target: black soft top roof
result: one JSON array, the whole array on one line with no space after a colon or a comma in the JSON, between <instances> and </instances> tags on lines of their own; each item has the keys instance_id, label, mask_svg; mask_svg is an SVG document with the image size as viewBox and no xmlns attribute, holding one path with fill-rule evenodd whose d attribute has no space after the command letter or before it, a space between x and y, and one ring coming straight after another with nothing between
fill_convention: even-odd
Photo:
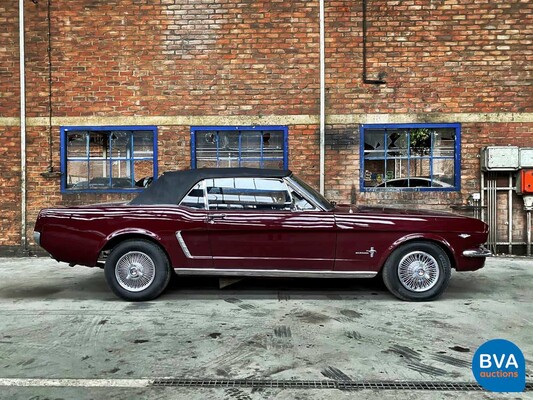
<instances>
[{"instance_id":1,"label":"black soft top roof","mask_svg":"<svg viewBox=\"0 0 533 400\"><path fill-rule=\"evenodd\" d=\"M247 168L203 168L188 170L165 172L144 191L128 204L135 205L174 204L178 204L181 200L195 184L204 179L243 177L261 177L280 178L287 177L293 173L289 170Z\"/></svg>"}]
</instances>

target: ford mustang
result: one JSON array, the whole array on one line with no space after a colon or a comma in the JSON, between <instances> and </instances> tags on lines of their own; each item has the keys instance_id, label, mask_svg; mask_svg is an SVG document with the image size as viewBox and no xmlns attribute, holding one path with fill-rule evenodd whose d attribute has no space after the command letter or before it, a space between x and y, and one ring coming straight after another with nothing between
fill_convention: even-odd
<instances>
[{"instance_id":1,"label":"ford mustang","mask_svg":"<svg viewBox=\"0 0 533 400\"><path fill-rule=\"evenodd\" d=\"M107 283L117 296L130 301L153 300L165 290L173 273L187 275L347 278L370 278L380 275L391 293L402 300L423 301L436 299L444 292L450 280L451 270L472 271L483 267L487 256L492 255L483 245L488 237L488 226L480 220L444 212L333 204L287 170L271 170L243 168L207 169L166 172L130 202L42 209L35 224L34 239L59 262L103 268Z\"/></svg>"}]
</instances>

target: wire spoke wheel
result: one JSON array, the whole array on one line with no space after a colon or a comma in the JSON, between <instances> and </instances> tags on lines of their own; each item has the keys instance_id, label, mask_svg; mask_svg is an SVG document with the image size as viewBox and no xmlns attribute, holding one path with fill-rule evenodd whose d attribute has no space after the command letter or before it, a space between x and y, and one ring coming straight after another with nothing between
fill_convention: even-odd
<instances>
[{"instance_id":1,"label":"wire spoke wheel","mask_svg":"<svg viewBox=\"0 0 533 400\"><path fill-rule=\"evenodd\" d=\"M398 276L401 284L407 289L414 292L424 292L429 290L435 286L439 280L440 272L439 265L436 259L429 253L422 251L414 251L405 255L398 264Z\"/></svg>"},{"instance_id":2,"label":"wire spoke wheel","mask_svg":"<svg viewBox=\"0 0 533 400\"><path fill-rule=\"evenodd\" d=\"M139 251L130 251L120 257L115 266L115 276L118 283L122 288L130 292L139 292L149 288L156 276L156 267L154 261L146 253Z\"/></svg>"}]
</instances>

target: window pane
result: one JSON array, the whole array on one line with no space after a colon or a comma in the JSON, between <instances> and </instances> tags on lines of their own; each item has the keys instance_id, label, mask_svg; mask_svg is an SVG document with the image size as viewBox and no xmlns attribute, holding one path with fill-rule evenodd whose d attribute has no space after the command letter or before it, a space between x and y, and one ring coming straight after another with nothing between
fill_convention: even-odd
<instances>
[{"instance_id":1,"label":"window pane","mask_svg":"<svg viewBox=\"0 0 533 400\"><path fill-rule=\"evenodd\" d=\"M203 132L198 132L196 136L196 152L197 166L198 168L209 167L216 167L217 161L217 140L218 140L216 131L207 131Z\"/></svg>"},{"instance_id":2,"label":"window pane","mask_svg":"<svg viewBox=\"0 0 533 400\"><path fill-rule=\"evenodd\" d=\"M109 136L107 132L89 132L89 157L93 158L94 157L104 157L107 155L108 147L108 136Z\"/></svg>"},{"instance_id":3,"label":"window pane","mask_svg":"<svg viewBox=\"0 0 533 400\"><path fill-rule=\"evenodd\" d=\"M115 178L125 178L123 177L130 178L131 176L131 164L129 160L116 159L112 159L112 168L111 172L107 175L114 177Z\"/></svg>"},{"instance_id":4,"label":"window pane","mask_svg":"<svg viewBox=\"0 0 533 400\"><path fill-rule=\"evenodd\" d=\"M233 179L208 179L206 182L207 196L210 210L211 209L244 208L235 200L238 200L232 190L234 187Z\"/></svg>"},{"instance_id":5,"label":"window pane","mask_svg":"<svg viewBox=\"0 0 533 400\"><path fill-rule=\"evenodd\" d=\"M131 133L124 131L112 131L110 137L111 158L126 158L129 156L129 152Z\"/></svg>"},{"instance_id":6,"label":"window pane","mask_svg":"<svg viewBox=\"0 0 533 400\"><path fill-rule=\"evenodd\" d=\"M300 211L305 210L315 210L316 208L304 198L295 191L291 191L292 199L292 207L296 210Z\"/></svg>"},{"instance_id":7,"label":"window pane","mask_svg":"<svg viewBox=\"0 0 533 400\"><path fill-rule=\"evenodd\" d=\"M135 182L147 177L153 177L155 164L153 144L155 131L143 130L122 130L118 129L113 131L103 130L64 131L66 135L66 167L64 184L66 189L75 190L91 190L126 189L137 188Z\"/></svg>"},{"instance_id":8,"label":"window pane","mask_svg":"<svg viewBox=\"0 0 533 400\"><path fill-rule=\"evenodd\" d=\"M153 139L153 133L150 131L137 131L132 133L133 139L133 156L136 158L153 158L153 148L154 144Z\"/></svg>"},{"instance_id":9,"label":"window pane","mask_svg":"<svg viewBox=\"0 0 533 400\"><path fill-rule=\"evenodd\" d=\"M244 154L249 153L259 153L260 155L260 150L262 146L262 132L254 131L248 131L244 130L239 132L239 134L241 137L241 147Z\"/></svg>"},{"instance_id":10,"label":"window pane","mask_svg":"<svg viewBox=\"0 0 533 400\"><path fill-rule=\"evenodd\" d=\"M284 145L283 140L283 131L264 131L262 136L263 144L263 148L266 150L283 150Z\"/></svg>"},{"instance_id":11,"label":"window pane","mask_svg":"<svg viewBox=\"0 0 533 400\"><path fill-rule=\"evenodd\" d=\"M88 167L87 162L69 161L67 163L67 169L68 173L66 178L66 182L67 188L78 189L88 189Z\"/></svg>"},{"instance_id":12,"label":"window pane","mask_svg":"<svg viewBox=\"0 0 533 400\"><path fill-rule=\"evenodd\" d=\"M197 168L208 167L249 167L262 168L266 167L284 169L285 152L284 143L285 132L281 130L253 130L244 128L232 130L207 130L199 129L195 130L195 158L194 163Z\"/></svg>"},{"instance_id":13,"label":"window pane","mask_svg":"<svg viewBox=\"0 0 533 400\"><path fill-rule=\"evenodd\" d=\"M201 182L192 189L190 191L183 199L180 204L181 205L186 206L197 209L205 209L204 192Z\"/></svg>"},{"instance_id":14,"label":"window pane","mask_svg":"<svg viewBox=\"0 0 533 400\"><path fill-rule=\"evenodd\" d=\"M456 127L434 127L428 126L396 127L392 125L386 128L375 128L367 127L363 128L364 152L364 169L361 173L363 188L418 188L423 187L442 188L453 187L455 173L454 169L456 154Z\"/></svg>"},{"instance_id":15,"label":"window pane","mask_svg":"<svg viewBox=\"0 0 533 400\"><path fill-rule=\"evenodd\" d=\"M241 167L252 168L261 168L261 161L259 160L246 160L246 159L241 161ZM267 167L265 166L265 168L269 168Z\"/></svg>"},{"instance_id":16,"label":"window pane","mask_svg":"<svg viewBox=\"0 0 533 400\"><path fill-rule=\"evenodd\" d=\"M223 131L217 134L218 144L217 158L219 162L218 167L238 167L239 165L240 154L239 149L239 132L231 132Z\"/></svg>"},{"instance_id":17,"label":"window pane","mask_svg":"<svg viewBox=\"0 0 533 400\"><path fill-rule=\"evenodd\" d=\"M365 163L365 167L364 178L365 186L376 186L384 182L388 178L392 179L394 176L394 172L390 171L387 175L386 164L385 160L370 160Z\"/></svg>"},{"instance_id":18,"label":"window pane","mask_svg":"<svg viewBox=\"0 0 533 400\"><path fill-rule=\"evenodd\" d=\"M144 178L149 177L153 177L153 162L150 160L143 160L139 161L135 161L134 163L134 167L133 176L134 181L137 181ZM131 172L130 175L131 177Z\"/></svg>"},{"instance_id":19,"label":"window pane","mask_svg":"<svg viewBox=\"0 0 533 400\"><path fill-rule=\"evenodd\" d=\"M88 162L89 168L89 174L88 189L110 189L111 185L108 172L109 170L109 166L106 160L102 159L103 160L94 160Z\"/></svg>"},{"instance_id":20,"label":"window pane","mask_svg":"<svg viewBox=\"0 0 533 400\"><path fill-rule=\"evenodd\" d=\"M365 158L371 159L378 158L385 158L385 144L386 138L384 130L369 130L365 131L364 146Z\"/></svg>"},{"instance_id":21,"label":"window pane","mask_svg":"<svg viewBox=\"0 0 533 400\"><path fill-rule=\"evenodd\" d=\"M426 156L430 154L431 147L432 141L432 130L425 128L414 128L405 130L405 134L408 135L409 145L409 152L411 156Z\"/></svg>"},{"instance_id":22,"label":"window pane","mask_svg":"<svg viewBox=\"0 0 533 400\"><path fill-rule=\"evenodd\" d=\"M130 188L134 187L134 180L132 183L131 168L131 164L129 160L113 160L110 174L106 175L112 178L111 185L113 189L120 188Z\"/></svg>"},{"instance_id":23,"label":"window pane","mask_svg":"<svg viewBox=\"0 0 533 400\"><path fill-rule=\"evenodd\" d=\"M134 187L134 184L129 177L112 177L111 182L112 188L120 189L124 188L125 189Z\"/></svg>"},{"instance_id":24,"label":"window pane","mask_svg":"<svg viewBox=\"0 0 533 400\"><path fill-rule=\"evenodd\" d=\"M430 158L413 157L410 161L410 166L409 177L420 177L429 178L431 173L431 162Z\"/></svg>"},{"instance_id":25,"label":"window pane","mask_svg":"<svg viewBox=\"0 0 533 400\"><path fill-rule=\"evenodd\" d=\"M433 155L453 158L455 150L455 130L451 129L440 129L435 131L434 144Z\"/></svg>"},{"instance_id":26,"label":"window pane","mask_svg":"<svg viewBox=\"0 0 533 400\"><path fill-rule=\"evenodd\" d=\"M272 179L250 178L235 178L229 179L225 178L223 179L206 180L207 186L208 200L210 208L218 209L227 208L250 209L266 208L269 209L282 209L290 207L290 197L285 183L279 180Z\"/></svg>"},{"instance_id":27,"label":"window pane","mask_svg":"<svg viewBox=\"0 0 533 400\"><path fill-rule=\"evenodd\" d=\"M257 193L256 198L257 203L261 203L270 204L278 206L282 206L289 202L290 202L290 197L286 186L284 182L279 180L271 179L255 179Z\"/></svg>"},{"instance_id":28,"label":"window pane","mask_svg":"<svg viewBox=\"0 0 533 400\"><path fill-rule=\"evenodd\" d=\"M82 132L71 132L67 134L67 159L76 158L87 158L87 132L80 131Z\"/></svg>"},{"instance_id":29,"label":"window pane","mask_svg":"<svg viewBox=\"0 0 533 400\"><path fill-rule=\"evenodd\" d=\"M455 165L453 159L435 159L433 165L433 175L435 180L440 181L436 183L443 187L447 187L447 185L454 186L454 175L455 177L454 169Z\"/></svg>"}]
</instances>

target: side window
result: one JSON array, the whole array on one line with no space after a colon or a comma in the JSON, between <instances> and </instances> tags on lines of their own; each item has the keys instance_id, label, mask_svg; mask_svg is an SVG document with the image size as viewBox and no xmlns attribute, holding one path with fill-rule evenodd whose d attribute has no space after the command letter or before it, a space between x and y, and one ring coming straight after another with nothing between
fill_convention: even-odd
<instances>
[{"instance_id":1,"label":"side window","mask_svg":"<svg viewBox=\"0 0 533 400\"><path fill-rule=\"evenodd\" d=\"M207 197L209 208L214 210L233 209L268 210L291 210L291 198L286 184L281 180L276 179L254 178L220 178L206 180L207 192Z\"/></svg>"},{"instance_id":2,"label":"side window","mask_svg":"<svg viewBox=\"0 0 533 400\"><path fill-rule=\"evenodd\" d=\"M296 191L292 190L291 189L292 201L292 209L296 211L303 211L316 210L316 207L311 204L311 203L298 193Z\"/></svg>"},{"instance_id":3,"label":"side window","mask_svg":"<svg viewBox=\"0 0 533 400\"><path fill-rule=\"evenodd\" d=\"M180 205L189 207L197 209L205 209L205 200L203 186L202 181L192 188L186 196L181 201Z\"/></svg>"}]
</instances>

